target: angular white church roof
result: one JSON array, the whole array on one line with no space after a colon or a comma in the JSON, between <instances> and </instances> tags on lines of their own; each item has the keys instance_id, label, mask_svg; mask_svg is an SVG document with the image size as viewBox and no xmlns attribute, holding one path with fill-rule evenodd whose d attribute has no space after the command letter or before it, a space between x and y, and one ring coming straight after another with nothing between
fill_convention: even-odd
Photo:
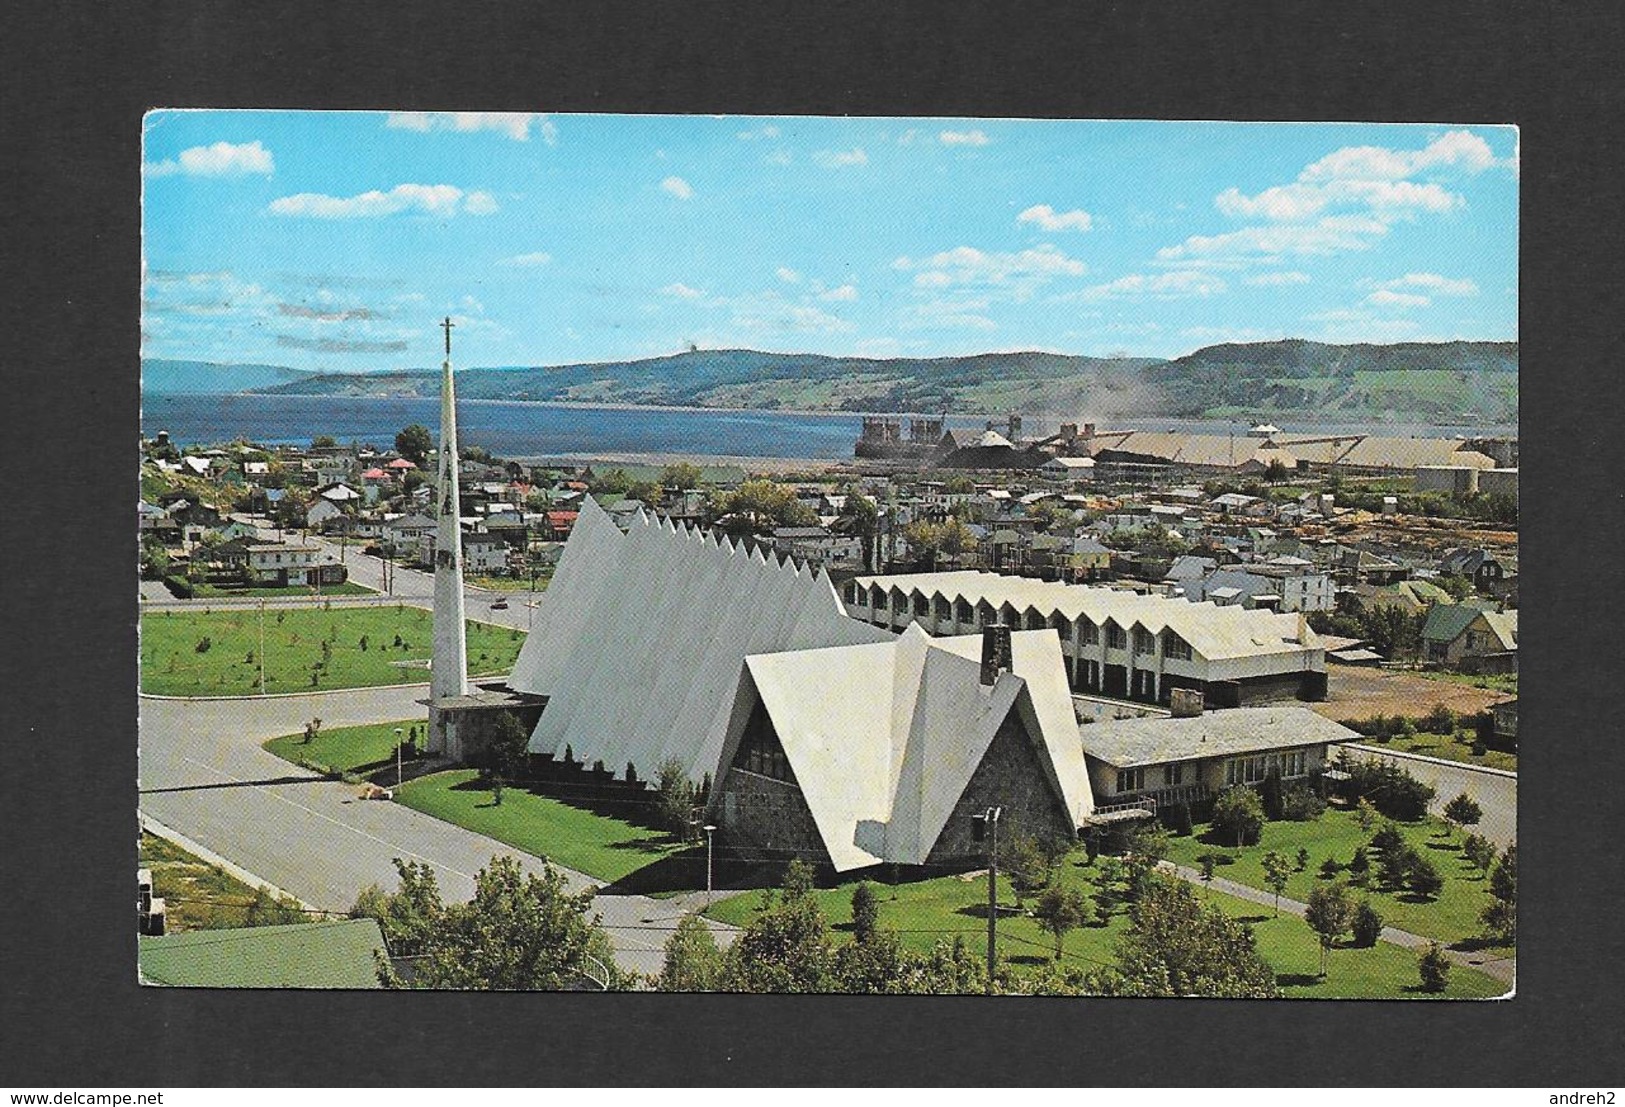
<instances>
[{"instance_id":1,"label":"angular white church roof","mask_svg":"<svg viewBox=\"0 0 1625 1107\"><path fill-rule=\"evenodd\" d=\"M749 656L746 661L752 685L763 702L835 868L840 872L884 862L923 864L1001 726L1014 708L1038 743L1038 761L1076 826L1094 807L1058 641L1050 632L1012 633L1012 667L990 687L979 683L981 636L933 638L913 624L899 637L880 643ZM730 761L743 722L740 715L723 756Z\"/></svg>"},{"instance_id":2,"label":"angular white church roof","mask_svg":"<svg viewBox=\"0 0 1625 1107\"><path fill-rule=\"evenodd\" d=\"M665 760L675 759L695 782L716 769L747 654L890 641L891 633L848 618L827 576L697 530L677 527L639 512L624 534L591 497L586 499L508 682L514 689L550 697L528 745L532 751L562 756L567 749L588 766L597 760L618 774L630 761L644 779L652 778Z\"/></svg>"}]
</instances>

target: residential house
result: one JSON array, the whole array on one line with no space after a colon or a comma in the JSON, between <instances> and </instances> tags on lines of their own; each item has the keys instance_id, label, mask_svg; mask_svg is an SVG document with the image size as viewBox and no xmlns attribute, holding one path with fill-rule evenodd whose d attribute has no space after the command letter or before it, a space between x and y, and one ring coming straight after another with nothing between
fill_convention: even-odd
<instances>
[{"instance_id":1,"label":"residential house","mask_svg":"<svg viewBox=\"0 0 1625 1107\"><path fill-rule=\"evenodd\" d=\"M1441 560L1439 570L1441 574L1467 577L1479 591L1487 593L1494 591L1505 575L1505 567L1490 551L1480 548L1457 548L1447 552Z\"/></svg>"},{"instance_id":2,"label":"residential house","mask_svg":"<svg viewBox=\"0 0 1625 1107\"><path fill-rule=\"evenodd\" d=\"M1475 672L1514 672L1517 668L1517 611L1497 612L1473 603L1440 603L1430 609L1421 631L1423 659L1445 666Z\"/></svg>"},{"instance_id":3,"label":"residential house","mask_svg":"<svg viewBox=\"0 0 1625 1107\"><path fill-rule=\"evenodd\" d=\"M503 572L507 569L508 543L498 535L477 532L462 535L461 541L465 570L480 574L491 574Z\"/></svg>"},{"instance_id":4,"label":"residential house","mask_svg":"<svg viewBox=\"0 0 1625 1107\"><path fill-rule=\"evenodd\" d=\"M1261 784L1273 770L1284 783L1305 782L1328 765L1335 747L1359 739L1359 734L1304 707L1268 706L1201 712L1191 716L1106 719L1078 728L1097 809L1154 801L1153 806L1204 801L1231 786Z\"/></svg>"},{"instance_id":5,"label":"residential house","mask_svg":"<svg viewBox=\"0 0 1625 1107\"><path fill-rule=\"evenodd\" d=\"M246 546L247 557L246 572L249 583L282 586L303 581L309 571L318 566L321 556L321 547L309 544L254 543Z\"/></svg>"}]
</instances>

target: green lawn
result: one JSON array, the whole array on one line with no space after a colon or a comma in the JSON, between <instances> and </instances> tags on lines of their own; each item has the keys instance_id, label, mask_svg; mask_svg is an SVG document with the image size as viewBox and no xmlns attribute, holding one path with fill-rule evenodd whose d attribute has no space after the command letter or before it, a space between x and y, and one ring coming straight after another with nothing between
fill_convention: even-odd
<instances>
[{"instance_id":1,"label":"green lawn","mask_svg":"<svg viewBox=\"0 0 1625 1107\"><path fill-rule=\"evenodd\" d=\"M456 770L433 774L410 781L397 792L397 800L412 808L612 884L638 870L691 848L663 832L595 813L517 788L505 788L501 805L494 805L491 791L477 783L475 770ZM697 872L702 889L704 878L702 865Z\"/></svg>"},{"instance_id":2,"label":"green lawn","mask_svg":"<svg viewBox=\"0 0 1625 1107\"><path fill-rule=\"evenodd\" d=\"M1487 748L1483 754L1475 754L1471 743L1456 740L1452 735L1442 735L1424 732L1419 732L1409 737L1394 735L1384 742L1374 738L1363 739L1364 743L1380 749L1389 749L1513 772L1517 771L1517 754Z\"/></svg>"},{"instance_id":3,"label":"green lawn","mask_svg":"<svg viewBox=\"0 0 1625 1107\"><path fill-rule=\"evenodd\" d=\"M323 585L319 591L311 585L297 585L285 587L229 587L205 583L193 584L195 598L228 598L232 597L275 598L301 598L319 595L332 596L374 595L378 591L355 582L348 581L337 585Z\"/></svg>"},{"instance_id":4,"label":"green lawn","mask_svg":"<svg viewBox=\"0 0 1625 1107\"><path fill-rule=\"evenodd\" d=\"M426 668L391 663L428 658L432 648L431 614L426 610L401 605L267 610L263 614L266 692L300 692L421 682L427 679ZM141 688L149 694L182 696L258 694L262 612L254 607L224 609L147 611L141 617ZM477 675L506 672L513 664L525 636L521 631L470 621L468 625L468 669ZM330 660L318 671L323 641L329 641ZM197 648L206 637L210 643L205 651Z\"/></svg>"},{"instance_id":5,"label":"green lawn","mask_svg":"<svg viewBox=\"0 0 1625 1107\"><path fill-rule=\"evenodd\" d=\"M235 928L249 925L248 908L255 898L255 889L166 839L144 831L140 834L139 865L152 871L155 897L164 898L166 932L172 933L203 929ZM274 912L273 922L305 921L308 917L288 906Z\"/></svg>"},{"instance_id":6,"label":"green lawn","mask_svg":"<svg viewBox=\"0 0 1625 1107\"><path fill-rule=\"evenodd\" d=\"M425 725L422 718L375 724L321 730L311 742L305 743L302 732L273 738L263 744L263 748L286 761L319 766L336 773L350 772L391 761L395 756L395 728L401 728L408 744L414 728L418 733L418 743L421 744Z\"/></svg>"},{"instance_id":7,"label":"green lawn","mask_svg":"<svg viewBox=\"0 0 1625 1107\"><path fill-rule=\"evenodd\" d=\"M1480 911L1490 902L1487 880L1460 854L1461 833L1453 832L1447 839L1438 833L1446 824L1434 818L1414 824L1399 824L1400 833L1424 856L1432 861L1446 882L1436 900L1420 901L1411 893L1389 893L1377 891L1375 851L1368 847L1370 836L1384 824L1379 817L1371 832L1361 832L1353 812L1331 809L1317 821L1305 823L1279 821L1267 823L1259 844L1238 849L1204 843L1199 836L1207 827L1197 826L1198 835L1171 838L1169 860L1191 868L1200 868L1199 856L1210 851L1235 857L1234 863L1217 865L1216 876L1267 891L1261 858L1272 849L1294 862L1298 848L1307 848L1311 860L1304 871L1291 873L1284 897L1306 902L1312 889L1326 882L1319 874L1320 865L1330 856L1346 866L1357 846L1366 845L1372 864L1371 882L1367 893L1374 908L1388 925L1450 944L1481 935ZM1338 878L1348 879L1346 869Z\"/></svg>"},{"instance_id":8,"label":"green lawn","mask_svg":"<svg viewBox=\"0 0 1625 1107\"><path fill-rule=\"evenodd\" d=\"M1417 674L1427 679L1462 685L1515 695L1518 691L1518 673L1484 674L1460 673L1423 669L1417 670Z\"/></svg>"},{"instance_id":9,"label":"green lawn","mask_svg":"<svg viewBox=\"0 0 1625 1107\"><path fill-rule=\"evenodd\" d=\"M465 582L468 586L506 593L516 598L522 593L529 593L531 589L531 581L528 575L520 577L465 574ZM535 592L539 595L545 591L554 571L552 565L538 571L535 580Z\"/></svg>"},{"instance_id":10,"label":"green lawn","mask_svg":"<svg viewBox=\"0 0 1625 1107\"><path fill-rule=\"evenodd\" d=\"M1330 954L1327 980L1319 980L1319 940L1303 920L1286 914L1272 918L1270 908L1204 889L1201 893L1232 916L1252 924L1261 956L1274 968L1284 998L1400 998L1423 994L1408 990L1418 985L1417 954L1383 942L1369 949L1337 948ZM936 941L961 937L975 956L986 957L986 876L968 881L952 876L893 886L877 884L881 926L898 932L903 944L916 952L928 951ZM1112 965L1116 940L1128 927L1126 908L1118 906L1105 924L1074 930L1065 938L1064 959L1075 966L1087 968ZM1000 957L1018 967L1039 965L1053 956L1054 940L1029 917L1001 913L998 929ZM1508 990L1487 974L1454 966L1444 998L1472 998L1498 996ZM843 940L850 933L852 882L813 893L828 920ZM707 914L721 921L746 926L759 912L760 896L753 891L716 903ZM1069 860L1063 867L1063 879L1094 895L1098 890L1094 875L1099 869ZM1013 907L1015 901L1006 883L1000 880L1000 907Z\"/></svg>"}]
</instances>

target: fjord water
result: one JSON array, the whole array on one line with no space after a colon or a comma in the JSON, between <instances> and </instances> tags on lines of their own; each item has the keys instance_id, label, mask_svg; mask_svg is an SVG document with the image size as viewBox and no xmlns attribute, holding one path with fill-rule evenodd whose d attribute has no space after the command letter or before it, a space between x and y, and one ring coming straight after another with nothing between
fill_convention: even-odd
<instances>
[{"instance_id":1,"label":"fjord water","mask_svg":"<svg viewBox=\"0 0 1625 1107\"><path fill-rule=\"evenodd\" d=\"M508 457L633 453L824 459L849 459L862 422L859 414L604 407L513 401L459 401L459 425L462 442ZM242 438L267 445L308 444L315 435L330 435L341 443L355 442L389 448L401 427L418 422L434 430L438 423L438 400L430 398L147 393L143 398L142 429L149 437L164 429L180 445L222 442ZM1438 427L1415 424L1300 422L1274 419L1288 433L1371 433L1400 436L1517 434L1515 426ZM1101 422L1101 429L1177 430L1213 434L1244 434L1247 423L1151 416ZM1055 431L1061 419L1026 417L1022 432L1029 437ZM949 417L951 429L982 429L981 417Z\"/></svg>"}]
</instances>

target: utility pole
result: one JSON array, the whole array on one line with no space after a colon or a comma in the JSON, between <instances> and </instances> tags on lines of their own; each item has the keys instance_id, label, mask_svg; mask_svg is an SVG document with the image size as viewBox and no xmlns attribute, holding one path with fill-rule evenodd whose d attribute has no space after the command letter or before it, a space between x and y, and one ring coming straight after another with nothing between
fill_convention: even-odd
<instances>
[{"instance_id":1,"label":"utility pole","mask_svg":"<svg viewBox=\"0 0 1625 1107\"><path fill-rule=\"evenodd\" d=\"M974 841L988 842L988 925L986 994L993 995L995 989L997 897L996 887L997 877L997 829L1003 807L989 807L983 814L971 816Z\"/></svg>"}]
</instances>

